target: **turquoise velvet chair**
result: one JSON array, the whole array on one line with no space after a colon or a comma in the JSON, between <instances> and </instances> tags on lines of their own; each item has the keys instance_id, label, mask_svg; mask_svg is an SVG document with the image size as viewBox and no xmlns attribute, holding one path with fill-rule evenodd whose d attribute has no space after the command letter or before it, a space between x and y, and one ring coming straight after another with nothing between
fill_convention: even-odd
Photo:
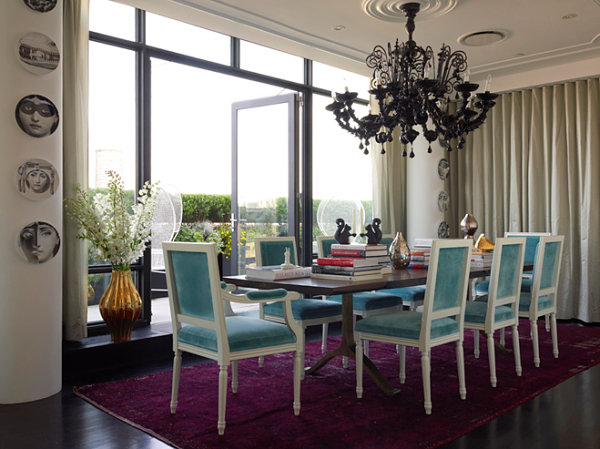
<instances>
[{"instance_id":1,"label":"turquoise velvet chair","mask_svg":"<svg viewBox=\"0 0 600 449\"><path fill-rule=\"evenodd\" d=\"M353 319L355 323L358 316L364 317L401 310L403 306L402 298L396 295L390 293L378 291L370 291L368 292L358 292L353 294ZM331 245L337 242L333 236L317 236L317 249L318 257L330 257ZM342 304L342 295L334 295L326 298L327 300ZM381 243L389 245L393 240L394 236L383 236ZM343 356L343 366L347 368L347 357ZM368 357L368 342L363 350Z\"/></svg>"},{"instance_id":2,"label":"turquoise velvet chair","mask_svg":"<svg viewBox=\"0 0 600 449\"><path fill-rule=\"evenodd\" d=\"M556 298L564 241L564 236L540 236L534 267L531 288L531 292L521 292L519 307L519 316L530 320L533 349L534 365L538 368L540 363L537 321L539 317L543 317L550 322L554 357L558 359L558 341L556 323Z\"/></svg>"},{"instance_id":3,"label":"turquoise velvet chair","mask_svg":"<svg viewBox=\"0 0 600 449\"><path fill-rule=\"evenodd\" d=\"M310 325L322 325L322 352L325 353L328 331L328 323L342 321L342 307L340 303L319 299L300 299L293 302L292 309L294 318L304 330ZM261 237L255 238L256 266L281 265L285 260L284 251L290 248L290 263L297 265L298 259L296 241L295 236L286 236L282 237ZM278 322L284 322L282 303L275 302L270 304L266 303L260 305L259 313L261 318ZM264 359L259 356L259 365L262 366Z\"/></svg>"},{"instance_id":4,"label":"turquoise velvet chair","mask_svg":"<svg viewBox=\"0 0 600 449\"><path fill-rule=\"evenodd\" d=\"M357 339L356 354L356 397L361 398L363 394L363 359L362 344L364 340L376 341L400 345L400 382L405 383L405 346L415 347L420 349L423 383L425 414L431 414L432 408L430 376L430 358L431 348L451 342L455 342L459 385L459 394L462 399L466 399L463 344L465 303L467 294L472 246L472 240L457 240L440 239L433 242L427 278L425 295L422 312L412 311L402 311L369 317L358 321L355 328L355 334Z\"/></svg>"},{"instance_id":5,"label":"turquoise velvet chair","mask_svg":"<svg viewBox=\"0 0 600 449\"><path fill-rule=\"evenodd\" d=\"M523 269L524 250L526 242L526 238L501 238L496 241L493 255L488 295L482 296L475 301L466 303L464 328L474 329L475 357L479 358L479 331L483 331L487 338L487 344L491 387L496 387L497 383L495 359L495 351L494 332L499 329L512 328L513 350L517 377L522 373L518 330L519 316L519 302Z\"/></svg>"},{"instance_id":6,"label":"turquoise velvet chair","mask_svg":"<svg viewBox=\"0 0 600 449\"><path fill-rule=\"evenodd\" d=\"M299 294L282 289L250 291L244 294L232 294L234 286L224 285L220 282L216 248L214 243L163 242L163 249L173 330L173 350L175 354L173 365L172 392L170 407L171 413L175 414L177 406L182 356L183 351L218 361L219 367L218 417L217 428L220 435L224 434L228 373L228 366L232 364L232 392L237 394L238 382L238 360L258 356L294 351L293 374L294 396L293 403L294 415L300 415L300 389L304 343L304 334L301 328L292 318L292 300L299 298ZM247 303L263 303L277 300L284 305L285 325L247 316L234 316L228 301Z\"/></svg>"},{"instance_id":7,"label":"turquoise velvet chair","mask_svg":"<svg viewBox=\"0 0 600 449\"><path fill-rule=\"evenodd\" d=\"M507 238L517 237L522 238L522 237L526 238L524 261L524 265L533 265L535 261L538 244L541 236L549 236L551 233L539 232L505 232L504 237ZM522 292L529 292L531 289L531 283L532 271L524 271L521 289ZM475 286L475 294L476 296L488 294L489 286L489 280L485 280L477 283Z\"/></svg>"}]
</instances>

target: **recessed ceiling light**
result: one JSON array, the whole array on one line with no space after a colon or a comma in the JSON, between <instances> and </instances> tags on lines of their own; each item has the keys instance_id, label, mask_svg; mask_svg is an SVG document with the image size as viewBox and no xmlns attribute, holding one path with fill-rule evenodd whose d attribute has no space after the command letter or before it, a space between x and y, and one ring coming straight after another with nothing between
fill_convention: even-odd
<instances>
[{"instance_id":1,"label":"recessed ceiling light","mask_svg":"<svg viewBox=\"0 0 600 449\"><path fill-rule=\"evenodd\" d=\"M572 13L570 14L569 14L562 16L562 19L565 20L573 19L573 18L577 17L577 14Z\"/></svg>"},{"instance_id":2,"label":"recessed ceiling light","mask_svg":"<svg viewBox=\"0 0 600 449\"><path fill-rule=\"evenodd\" d=\"M334 26L333 29L335 31L342 31L346 29L347 28L343 25L336 25L338 26Z\"/></svg>"},{"instance_id":3,"label":"recessed ceiling light","mask_svg":"<svg viewBox=\"0 0 600 449\"><path fill-rule=\"evenodd\" d=\"M491 30L487 30L483 31L471 33L461 36L458 40L459 43L468 46L484 46L493 44L501 41L506 39L507 35L504 31Z\"/></svg>"}]
</instances>

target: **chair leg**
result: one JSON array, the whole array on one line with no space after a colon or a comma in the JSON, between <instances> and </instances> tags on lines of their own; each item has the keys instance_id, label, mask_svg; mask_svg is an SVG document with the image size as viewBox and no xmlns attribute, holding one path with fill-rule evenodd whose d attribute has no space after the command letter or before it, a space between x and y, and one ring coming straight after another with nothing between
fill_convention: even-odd
<instances>
[{"instance_id":1,"label":"chair leg","mask_svg":"<svg viewBox=\"0 0 600 449\"><path fill-rule=\"evenodd\" d=\"M328 323L323 323L322 326L322 343L321 348L322 354L325 354L327 350L328 327Z\"/></svg>"},{"instance_id":2,"label":"chair leg","mask_svg":"<svg viewBox=\"0 0 600 449\"><path fill-rule=\"evenodd\" d=\"M362 341L358 340L356 343L356 394L358 399L362 398L363 394L363 352L362 347L363 349Z\"/></svg>"},{"instance_id":3,"label":"chair leg","mask_svg":"<svg viewBox=\"0 0 600 449\"><path fill-rule=\"evenodd\" d=\"M487 336L487 345L489 365L490 375L490 382L492 387L496 387L497 383L496 371L495 354L495 348L493 332L489 332Z\"/></svg>"},{"instance_id":4,"label":"chair leg","mask_svg":"<svg viewBox=\"0 0 600 449\"><path fill-rule=\"evenodd\" d=\"M520 352L520 346L518 329L518 325L513 325L512 328L513 346L513 350L515 362L515 368L517 376L522 376L522 370Z\"/></svg>"},{"instance_id":5,"label":"chair leg","mask_svg":"<svg viewBox=\"0 0 600 449\"><path fill-rule=\"evenodd\" d=\"M238 389L238 362L239 361L236 360L232 361L232 391L235 395L236 394Z\"/></svg>"},{"instance_id":6,"label":"chair leg","mask_svg":"<svg viewBox=\"0 0 600 449\"><path fill-rule=\"evenodd\" d=\"M430 355L429 351L421 351L421 359L422 377L424 397L424 403L425 413L430 416L432 409L431 394L430 371Z\"/></svg>"},{"instance_id":7,"label":"chair leg","mask_svg":"<svg viewBox=\"0 0 600 449\"><path fill-rule=\"evenodd\" d=\"M474 354L475 358L479 358L480 354L479 339L479 330L475 329L474 332Z\"/></svg>"},{"instance_id":8,"label":"chair leg","mask_svg":"<svg viewBox=\"0 0 600 449\"><path fill-rule=\"evenodd\" d=\"M402 345L396 345L398 346L399 354L399 379L401 384L405 384L406 374L406 346Z\"/></svg>"},{"instance_id":9,"label":"chair leg","mask_svg":"<svg viewBox=\"0 0 600 449\"><path fill-rule=\"evenodd\" d=\"M370 341L366 340L364 342L364 355L368 357L369 357L369 342Z\"/></svg>"},{"instance_id":10,"label":"chair leg","mask_svg":"<svg viewBox=\"0 0 600 449\"><path fill-rule=\"evenodd\" d=\"M545 315L545 328L547 332L551 331L551 326L550 317L547 315Z\"/></svg>"},{"instance_id":11,"label":"chair leg","mask_svg":"<svg viewBox=\"0 0 600 449\"><path fill-rule=\"evenodd\" d=\"M294 354L294 372L293 377L294 381L294 400L293 405L294 415L297 416L300 414L300 406L301 408L300 398L301 380L304 372L304 368L303 359L304 361L303 353L296 351Z\"/></svg>"},{"instance_id":12,"label":"chair leg","mask_svg":"<svg viewBox=\"0 0 600 449\"><path fill-rule=\"evenodd\" d=\"M225 422L225 416L227 393L227 379L228 375L227 370L227 365L220 365L219 380L218 405L218 421L217 425L218 429L218 434L223 436L224 432L226 423Z\"/></svg>"},{"instance_id":13,"label":"chair leg","mask_svg":"<svg viewBox=\"0 0 600 449\"><path fill-rule=\"evenodd\" d=\"M260 303L262 304L259 304L259 317L261 320L264 319L264 304ZM259 356L258 359L258 365L261 369L264 365L264 356Z\"/></svg>"},{"instance_id":14,"label":"chair leg","mask_svg":"<svg viewBox=\"0 0 600 449\"><path fill-rule=\"evenodd\" d=\"M501 328L503 329L500 329L500 336L499 341L500 345L505 346L505 328Z\"/></svg>"},{"instance_id":15,"label":"chair leg","mask_svg":"<svg viewBox=\"0 0 600 449\"><path fill-rule=\"evenodd\" d=\"M261 369L264 365L264 356L259 356L258 359L258 364Z\"/></svg>"},{"instance_id":16,"label":"chair leg","mask_svg":"<svg viewBox=\"0 0 600 449\"><path fill-rule=\"evenodd\" d=\"M559 354L558 345L557 326L556 319L556 313L552 313L550 317L551 331L552 340L553 348L553 354L555 358L558 358Z\"/></svg>"},{"instance_id":17,"label":"chair leg","mask_svg":"<svg viewBox=\"0 0 600 449\"><path fill-rule=\"evenodd\" d=\"M178 393L180 376L182 356L182 352L178 349L175 353L173 364L172 387L172 393L170 407L171 414L175 414L178 402Z\"/></svg>"},{"instance_id":18,"label":"chair leg","mask_svg":"<svg viewBox=\"0 0 600 449\"><path fill-rule=\"evenodd\" d=\"M537 325L537 320L534 319L530 321L533 350L533 354L534 364L535 368L540 366L539 347L538 330Z\"/></svg>"},{"instance_id":19,"label":"chair leg","mask_svg":"<svg viewBox=\"0 0 600 449\"><path fill-rule=\"evenodd\" d=\"M458 373L459 387L459 394L461 399L464 400L466 399L466 385L465 381L464 358L464 351L462 341L456 341L456 353Z\"/></svg>"}]
</instances>

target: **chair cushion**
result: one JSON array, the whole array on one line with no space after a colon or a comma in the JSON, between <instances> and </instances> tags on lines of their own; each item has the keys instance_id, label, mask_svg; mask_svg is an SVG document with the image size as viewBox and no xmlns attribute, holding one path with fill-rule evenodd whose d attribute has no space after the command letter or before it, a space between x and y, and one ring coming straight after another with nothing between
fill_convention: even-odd
<instances>
[{"instance_id":1,"label":"chair cushion","mask_svg":"<svg viewBox=\"0 0 600 449\"><path fill-rule=\"evenodd\" d=\"M475 286L475 291L479 294L487 294L489 290L489 280L483 280L485 281L478 282ZM532 278L525 278L521 280L521 292L530 292L532 284Z\"/></svg>"},{"instance_id":2,"label":"chair cushion","mask_svg":"<svg viewBox=\"0 0 600 449\"><path fill-rule=\"evenodd\" d=\"M402 300L397 296L385 293L377 292L358 292L353 294L353 309L356 310L365 311L389 308L402 305ZM342 295L335 295L327 298L328 301L333 301L338 303L342 303Z\"/></svg>"},{"instance_id":3,"label":"chair cushion","mask_svg":"<svg viewBox=\"0 0 600 449\"><path fill-rule=\"evenodd\" d=\"M342 309L341 304L327 300L311 299L300 299L292 301L292 311L294 319L298 321L323 318L342 314ZM279 317L283 317L283 302L274 302L276 303L265 304L264 309L265 314Z\"/></svg>"},{"instance_id":4,"label":"chair cushion","mask_svg":"<svg viewBox=\"0 0 600 449\"><path fill-rule=\"evenodd\" d=\"M520 297L519 307L519 311L524 312L528 312L530 307L531 301L531 294L527 292L528 293L522 293ZM540 296L538 299L538 310L542 310L550 308L554 305L553 304L551 297L547 296Z\"/></svg>"},{"instance_id":5,"label":"chair cushion","mask_svg":"<svg viewBox=\"0 0 600 449\"><path fill-rule=\"evenodd\" d=\"M365 318L358 321L355 326L356 331L361 332L418 340L420 335L422 317L422 313L411 311L399 311ZM431 338L433 339L444 336L454 334L459 332L459 325L453 318L442 318L441 319L433 320L431 324Z\"/></svg>"},{"instance_id":6,"label":"chair cushion","mask_svg":"<svg viewBox=\"0 0 600 449\"><path fill-rule=\"evenodd\" d=\"M465 323L476 323L483 324L485 321L487 310L487 294L484 299L479 297L477 301L471 301L466 304L465 315ZM494 318L495 322L502 322L514 318L514 314L511 307L505 306L497 306L495 309L495 316Z\"/></svg>"},{"instance_id":7,"label":"chair cushion","mask_svg":"<svg viewBox=\"0 0 600 449\"><path fill-rule=\"evenodd\" d=\"M286 325L244 316L226 317L227 336L231 352L295 343L296 339L295 335ZM216 352L217 346L216 331L211 329L189 325L183 326L178 335L178 341Z\"/></svg>"},{"instance_id":8,"label":"chair cushion","mask_svg":"<svg viewBox=\"0 0 600 449\"><path fill-rule=\"evenodd\" d=\"M408 302L414 302L423 301L426 289L426 285L415 286L398 288L384 289L378 290L376 292L390 294L402 298L403 301Z\"/></svg>"}]
</instances>

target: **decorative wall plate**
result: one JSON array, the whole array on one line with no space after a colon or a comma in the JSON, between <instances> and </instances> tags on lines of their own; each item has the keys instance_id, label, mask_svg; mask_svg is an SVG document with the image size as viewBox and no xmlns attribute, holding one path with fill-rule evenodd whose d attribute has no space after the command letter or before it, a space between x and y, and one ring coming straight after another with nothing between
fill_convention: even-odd
<instances>
[{"instance_id":1,"label":"decorative wall plate","mask_svg":"<svg viewBox=\"0 0 600 449\"><path fill-rule=\"evenodd\" d=\"M449 202L449 194L444 190L443 190L438 193L437 201L437 205L440 212L445 212L448 210Z\"/></svg>"},{"instance_id":2,"label":"decorative wall plate","mask_svg":"<svg viewBox=\"0 0 600 449\"><path fill-rule=\"evenodd\" d=\"M58 174L54 166L48 161L41 159L32 159L27 161L18 167L16 175L17 185L18 190L22 195L31 200L37 201L46 199L53 195L57 190L59 183L59 179Z\"/></svg>"},{"instance_id":3,"label":"decorative wall plate","mask_svg":"<svg viewBox=\"0 0 600 449\"><path fill-rule=\"evenodd\" d=\"M19 40L19 45L18 49L19 59L25 69L35 74L41 75L46 74L57 68L60 58L60 53L54 41L42 33L33 32L25 35Z\"/></svg>"},{"instance_id":4,"label":"decorative wall plate","mask_svg":"<svg viewBox=\"0 0 600 449\"><path fill-rule=\"evenodd\" d=\"M31 9L40 12L48 12L55 8L56 4L57 4L57 0L24 0L25 5L26 5Z\"/></svg>"},{"instance_id":5,"label":"decorative wall plate","mask_svg":"<svg viewBox=\"0 0 600 449\"><path fill-rule=\"evenodd\" d=\"M449 236L449 226L447 222L446 221L442 221L438 226L437 234L439 239L444 238L448 238Z\"/></svg>"},{"instance_id":6,"label":"decorative wall plate","mask_svg":"<svg viewBox=\"0 0 600 449\"><path fill-rule=\"evenodd\" d=\"M47 98L41 95L33 94L22 98L17 105L15 111L16 120L20 128L30 136L38 138L47 136L53 133L58 126L59 120L59 116L58 111L53 102Z\"/></svg>"},{"instance_id":7,"label":"decorative wall plate","mask_svg":"<svg viewBox=\"0 0 600 449\"><path fill-rule=\"evenodd\" d=\"M40 264L46 262L54 257L57 253L60 247L60 237L57 230L49 223L41 221L35 221L23 227L19 235L18 244L22 254L29 263L36 264Z\"/></svg>"},{"instance_id":8,"label":"decorative wall plate","mask_svg":"<svg viewBox=\"0 0 600 449\"><path fill-rule=\"evenodd\" d=\"M438 165L438 175L441 180L445 180L448 176L449 172L449 163L447 159L443 158L439 160Z\"/></svg>"}]
</instances>

